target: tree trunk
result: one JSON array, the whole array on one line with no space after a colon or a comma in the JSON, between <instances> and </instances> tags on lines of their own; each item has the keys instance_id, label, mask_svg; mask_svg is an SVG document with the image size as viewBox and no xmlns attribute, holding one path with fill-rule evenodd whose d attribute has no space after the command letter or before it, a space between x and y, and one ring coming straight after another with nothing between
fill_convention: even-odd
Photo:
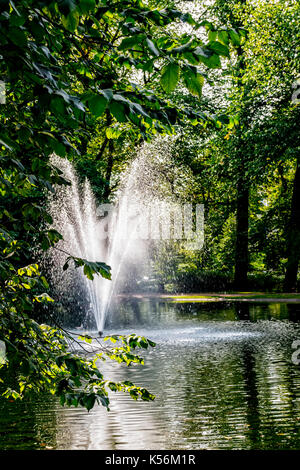
<instances>
[{"instance_id":1,"label":"tree trunk","mask_svg":"<svg viewBox=\"0 0 300 470\"><path fill-rule=\"evenodd\" d=\"M234 288L240 290L245 290L247 287L248 259L248 233L249 223L248 219L249 213L249 190L246 182L241 178L238 183L236 223L236 239L235 262Z\"/></svg>"},{"instance_id":2,"label":"tree trunk","mask_svg":"<svg viewBox=\"0 0 300 470\"><path fill-rule=\"evenodd\" d=\"M293 191L291 206L290 218L287 230L287 256L288 260L286 270L284 285L284 290L287 292L295 291L297 286L297 281L298 267L300 256L300 162L298 161L294 180Z\"/></svg>"},{"instance_id":3,"label":"tree trunk","mask_svg":"<svg viewBox=\"0 0 300 470\"><path fill-rule=\"evenodd\" d=\"M248 181L246 181L244 162L244 153L242 150L243 143L242 139L238 139L237 148L241 164L239 174L239 178L237 186L237 201L236 224L235 270L234 279L234 287L238 290L246 290L248 282L247 283L248 266L249 262L248 257L248 240L249 218L249 192ZM242 80L245 69L245 57L243 48L241 45L237 48L238 66L238 85L240 89L241 99L241 103L245 98L245 91ZM244 110L240 117L241 121L244 121L244 125L246 129L248 123L247 112L247 106L243 103ZM243 22L233 16L232 25L238 27L243 27ZM246 0L239 0L240 5L246 5Z\"/></svg>"},{"instance_id":4,"label":"tree trunk","mask_svg":"<svg viewBox=\"0 0 300 470\"><path fill-rule=\"evenodd\" d=\"M114 160L114 154L113 156L114 148L114 144L113 140L109 140L108 147L108 158L106 171L105 178L105 186L103 196L104 200L106 200L109 196L111 191L110 184L111 177Z\"/></svg>"}]
</instances>

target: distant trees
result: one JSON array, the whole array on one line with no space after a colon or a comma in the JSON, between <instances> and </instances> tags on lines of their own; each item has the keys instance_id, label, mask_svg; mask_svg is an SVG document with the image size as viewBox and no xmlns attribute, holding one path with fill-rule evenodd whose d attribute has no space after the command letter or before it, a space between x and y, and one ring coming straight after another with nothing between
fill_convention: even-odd
<instances>
[{"instance_id":1,"label":"distant trees","mask_svg":"<svg viewBox=\"0 0 300 470\"><path fill-rule=\"evenodd\" d=\"M247 33L230 45L230 60L224 62L222 73L210 71L207 76L219 84L218 95L207 92L202 97L201 103L205 110L218 107L229 120L229 124L217 130L208 126L204 132L197 127L183 129L177 145L182 155L181 162L186 164L194 174L194 200L205 204L205 248L198 256L197 267L200 272L222 271L233 281L232 285L237 289L272 287L268 279L274 276L273 286L290 291L296 289L299 258L299 134L299 101L291 99L300 68L297 32L300 16L299 2L269 1L258 2L236 0L228 1L219 0L214 2L210 11L211 18L230 28L244 28ZM190 191L185 197L192 198Z\"/></svg>"},{"instance_id":2,"label":"distant trees","mask_svg":"<svg viewBox=\"0 0 300 470\"><path fill-rule=\"evenodd\" d=\"M233 79L229 110L237 116L239 124L229 139L231 143L228 157L236 160L237 182L236 237L235 268L234 284L236 288L243 289L247 287L249 233L250 197L259 189L259 185L267 175L271 164L273 169L281 165L286 153L295 158L293 150L299 146L299 139L295 132L295 124L298 114L298 108L291 100L292 86L299 72L299 55L295 42L300 11L297 2L262 2L258 5L253 2L240 0L229 2L215 2L216 13L224 20L227 16L229 24L244 27L247 31L247 38L244 44L237 48L237 59L231 73ZM286 270L285 286L288 290L295 289L299 256L296 246L300 227L297 212L296 194L298 189L294 187L289 225L286 225L286 231L283 235L286 241L286 252L280 255L288 258ZM284 125L280 120L286 120Z\"/></svg>"}]
</instances>

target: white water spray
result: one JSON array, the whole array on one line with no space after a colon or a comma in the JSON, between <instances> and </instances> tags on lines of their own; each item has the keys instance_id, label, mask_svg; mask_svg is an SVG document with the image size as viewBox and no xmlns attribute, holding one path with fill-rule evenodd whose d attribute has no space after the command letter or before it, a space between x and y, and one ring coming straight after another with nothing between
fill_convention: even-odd
<instances>
[{"instance_id":1,"label":"white water spray","mask_svg":"<svg viewBox=\"0 0 300 470\"><path fill-rule=\"evenodd\" d=\"M128 197L132 200L134 196L133 183L137 175L138 162L136 162L126 176L126 185L118 192L117 203L114 210L110 214L109 239L106 235L107 218L102 218L88 180L82 186L79 182L72 164L67 160L53 155L50 162L63 172L64 178L71 182L70 186L57 187L55 196L50 200L50 213L53 219L52 227L62 234L63 238L51 252L52 264L51 273L56 285L56 289L61 292L69 292L70 297L76 296L76 288L71 288L72 280L77 279L77 285L85 286L86 302L86 309L94 315L97 331L103 331L107 314L111 304L113 296L132 276L132 270L139 271L147 264L147 244L143 241L138 242L134 237L137 224L139 219L135 217L127 227L125 232L124 221ZM69 268L63 272L63 267L68 253L76 257L83 258L89 261L96 261L105 262L111 267L112 281L103 278L99 275L95 275L93 281L89 280L83 273L81 269L75 269L69 262Z\"/></svg>"},{"instance_id":2,"label":"white water spray","mask_svg":"<svg viewBox=\"0 0 300 470\"><path fill-rule=\"evenodd\" d=\"M98 331L103 331L108 312L112 309L114 296L121 290L134 292L143 278L147 278L151 271L149 251L160 237L164 239L164 233L169 236L164 227L164 222L168 221L161 204L174 204L176 198L170 189L175 179L182 175L174 175L170 155L170 147L167 141L157 147L145 145L137 157L123 174L116 197L116 203L108 218L104 217L105 205L97 207L89 182L80 185L72 164L67 160L53 155L52 163L62 171L65 178L70 181L71 186L57 188L56 195L50 203L50 212L54 221L54 228L63 235L63 240L58 243L57 248L52 250L53 265L52 274L58 289L76 297L76 285L85 286L86 310L93 313ZM104 262L111 267L112 281L108 280L96 275L93 281L87 279L81 270L69 269L63 273L63 266L66 256L65 252L87 260ZM177 208L173 219L182 220ZM69 286L76 277L75 292ZM148 213L155 216L149 223ZM128 205L135 210L128 212ZM148 236L151 227L151 237Z\"/></svg>"}]
</instances>

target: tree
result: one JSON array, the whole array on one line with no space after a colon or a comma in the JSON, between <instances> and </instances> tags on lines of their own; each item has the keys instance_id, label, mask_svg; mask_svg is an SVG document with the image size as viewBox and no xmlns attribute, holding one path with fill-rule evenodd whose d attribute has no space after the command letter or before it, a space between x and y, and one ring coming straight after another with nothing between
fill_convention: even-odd
<instances>
[{"instance_id":1,"label":"tree","mask_svg":"<svg viewBox=\"0 0 300 470\"><path fill-rule=\"evenodd\" d=\"M201 64L205 67L220 67L220 56L228 54L227 46L217 41L210 41L206 44L197 36L199 28L214 29L213 24L196 21L189 15L172 8L163 9L151 8L139 1L50 0L13 2L4 0L0 2L0 42L2 47L1 74L5 81L6 91L6 104L1 105L1 201L0 206L2 218L0 239L1 247L0 282L1 289L0 338L6 344L6 362L1 365L1 375L6 378L4 396L18 399L31 390L48 390L60 396L62 403L83 405L89 410L97 400L108 407L107 389L128 391L133 398L154 399L149 392L130 383L114 383L104 380L94 360L106 354L112 359L129 364L136 362L141 363L142 359L130 352L132 348L154 346L149 340L133 336L112 339L119 342L116 348L98 354L95 359L89 360L68 350L68 342L77 341L60 327L40 325L34 320L35 304L53 301L45 291L49 288L45 277L40 273L36 257L36 248L49 249L62 237L57 231L46 228L52 220L42 204L48 191L54 191L54 184L68 184L59 170L48 161L52 153L75 160L86 151L88 143L102 125L105 133L98 158L102 158L101 150L123 129L134 138L149 139L154 133L172 132L172 125L181 119L205 122L211 118L197 109L177 107L162 94L173 90L181 77L190 92L200 95L204 79L195 64ZM81 259L71 253L68 258L92 280L95 274L110 278L110 268L100 261L96 263ZM166 30L167 25L186 22L194 28L191 36ZM106 178L110 178L112 161L107 163ZM155 92L144 84L157 84ZM11 378L13 386L6 386Z\"/></svg>"},{"instance_id":2,"label":"tree","mask_svg":"<svg viewBox=\"0 0 300 470\"><path fill-rule=\"evenodd\" d=\"M294 167L294 181L291 200L289 222L285 224L286 253L287 261L284 288L288 291L296 289L299 255L299 244L300 226L298 198L299 192L299 174L298 170L299 134L296 130L296 123L299 118L299 107L292 100L293 85L299 72L299 54L295 41L300 12L298 2L291 1L287 2L265 2L251 9L251 15L247 16L251 32L249 37L248 50L249 58L248 69L245 76L245 82L251 85L251 100L259 111L256 118L257 122L257 130L263 133L265 142L260 149L256 146L256 154L260 153L260 160L265 159L265 168L268 167L269 162L279 169L292 163ZM258 138L258 144L262 143L262 139Z\"/></svg>"},{"instance_id":3,"label":"tree","mask_svg":"<svg viewBox=\"0 0 300 470\"><path fill-rule=\"evenodd\" d=\"M299 259L298 171L299 133L296 126L299 120L299 104L292 102L292 93L299 97L295 90L299 67L299 55L295 40L299 18L299 4L295 2L242 2L238 1L226 2L221 1L213 2L210 20L231 28L238 24L248 32L237 39L230 51L230 60L225 62L221 70L207 72L207 81L214 80L214 95L205 92L201 99L201 107L206 110L219 108L222 112L218 120L227 119L228 126L218 129L207 126L204 132L199 126L181 125L176 147L179 151L179 164L189 167L191 187L185 194L186 199L205 203L205 247L197 259L189 253L179 264L186 267L185 282L196 288L189 268L194 264L194 281L198 280L198 289L205 285L200 273L212 271L215 275L219 270L227 276L229 283L234 273L236 288L243 289L248 285L253 288L283 288L284 272L286 291L296 288ZM191 97L181 95L177 97L180 102L190 103ZM215 32L209 31L211 41Z\"/></svg>"},{"instance_id":4,"label":"tree","mask_svg":"<svg viewBox=\"0 0 300 470\"><path fill-rule=\"evenodd\" d=\"M291 100L292 85L299 70L299 55L293 46L299 15L299 5L295 2L262 2L258 3L241 1L225 2L221 1L215 3L217 13L223 23L227 20L231 26L239 25L247 30L247 36L242 45L237 45L237 60L231 71L232 82L228 111L232 116L236 116L238 123L227 135L221 146L231 159L228 167L234 167L233 178L237 185L236 240L235 265L235 287L243 290L247 285L247 275L249 268L249 218L252 209L251 200L260 185L270 179L270 172L282 170L283 163L295 158L299 144L298 135L294 132L298 114L297 106ZM288 260L285 285L286 289L295 288L299 257L297 240L299 239L298 230L297 177L294 188L289 226L286 225L287 253Z\"/></svg>"}]
</instances>

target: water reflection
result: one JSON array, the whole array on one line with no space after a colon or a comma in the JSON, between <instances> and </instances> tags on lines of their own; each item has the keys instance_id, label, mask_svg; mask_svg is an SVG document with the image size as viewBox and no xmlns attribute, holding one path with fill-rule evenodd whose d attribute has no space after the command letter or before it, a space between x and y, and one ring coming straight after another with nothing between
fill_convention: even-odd
<instances>
[{"instance_id":1,"label":"water reflection","mask_svg":"<svg viewBox=\"0 0 300 470\"><path fill-rule=\"evenodd\" d=\"M137 301L123 299L121 304L115 305L108 326L108 332L128 333L133 331L147 336L157 342L157 347L145 354L146 366L127 368L106 364L105 373L113 380L129 380L145 386L157 396L153 403L134 402L125 395L114 395L110 412L99 406L88 413L82 409L62 408L53 397L36 399L16 405L12 403L0 403L0 448L8 448L109 449L291 449L300 447L300 368L291 362L291 341L300 338L298 318L299 305L273 304L269 305L241 303L195 304L177 304L153 299Z\"/></svg>"}]
</instances>

